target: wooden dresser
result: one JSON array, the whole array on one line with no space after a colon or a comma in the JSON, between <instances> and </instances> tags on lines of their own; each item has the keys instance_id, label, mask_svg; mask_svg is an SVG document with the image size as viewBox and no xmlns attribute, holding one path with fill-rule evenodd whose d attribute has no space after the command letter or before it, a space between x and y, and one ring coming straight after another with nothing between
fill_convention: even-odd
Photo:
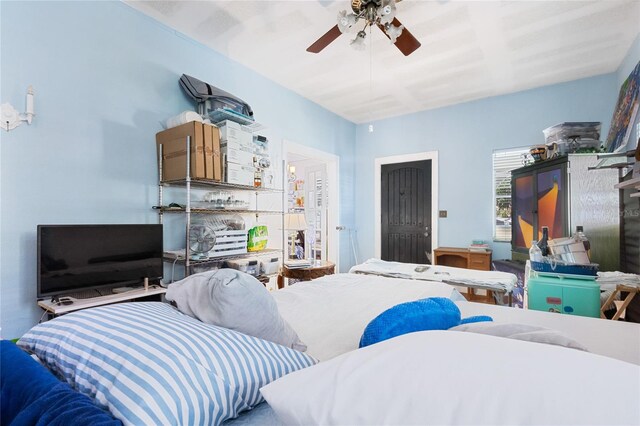
<instances>
[{"instance_id":1,"label":"wooden dresser","mask_svg":"<svg viewBox=\"0 0 640 426\"><path fill-rule=\"evenodd\" d=\"M487 271L491 270L491 250L484 252L471 251L467 248L461 248L442 247L434 249L434 264L439 265Z\"/></svg>"}]
</instances>

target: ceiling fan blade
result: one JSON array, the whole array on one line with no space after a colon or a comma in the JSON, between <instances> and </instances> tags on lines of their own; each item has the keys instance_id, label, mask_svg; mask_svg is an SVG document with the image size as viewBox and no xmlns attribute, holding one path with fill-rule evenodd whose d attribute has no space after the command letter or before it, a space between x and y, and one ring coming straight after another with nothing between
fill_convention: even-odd
<instances>
[{"instance_id":1,"label":"ceiling fan blade","mask_svg":"<svg viewBox=\"0 0 640 426\"><path fill-rule=\"evenodd\" d=\"M412 53L421 46L421 43L411 34L407 28L404 28L401 35L397 39L395 43L396 47L406 56ZM391 24L398 27L401 25L400 21L395 17ZM377 25L383 32L388 37L389 37L382 25Z\"/></svg>"},{"instance_id":2,"label":"ceiling fan blade","mask_svg":"<svg viewBox=\"0 0 640 426\"><path fill-rule=\"evenodd\" d=\"M342 34L337 24L335 26L322 36L315 42L306 49L307 52L315 53L319 53L321 51Z\"/></svg>"}]
</instances>

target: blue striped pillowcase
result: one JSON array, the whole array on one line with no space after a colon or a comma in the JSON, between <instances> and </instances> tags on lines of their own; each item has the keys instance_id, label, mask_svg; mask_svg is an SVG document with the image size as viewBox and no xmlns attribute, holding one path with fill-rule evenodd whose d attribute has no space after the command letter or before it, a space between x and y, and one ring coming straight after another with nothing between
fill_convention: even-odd
<instances>
[{"instance_id":1,"label":"blue striped pillowcase","mask_svg":"<svg viewBox=\"0 0 640 426\"><path fill-rule=\"evenodd\" d=\"M98 405L106 409L126 424L190 424L218 424L263 401L259 388L289 373L316 364L316 360L305 354L277 344L220 327L203 323L179 312L168 304L156 302L138 302L113 305L79 311L36 326L18 341L18 346L35 354L54 372L79 391L93 398Z\"/></svg>"}]
</instances>

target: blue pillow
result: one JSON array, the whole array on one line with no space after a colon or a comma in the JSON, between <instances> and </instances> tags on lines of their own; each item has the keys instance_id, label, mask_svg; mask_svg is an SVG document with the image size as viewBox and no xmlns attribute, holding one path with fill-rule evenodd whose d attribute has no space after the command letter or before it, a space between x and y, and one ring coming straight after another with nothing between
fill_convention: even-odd
<instances>
[{"instance_id":1,"label":"blue pillow","mask_svg":"<svg viewBox=\"0 0 640 426\"><path fill-rule=\"evenodd\" d=\"M106 426L122 426L121 422L93 404L90 398L75 391L67 384L59 380L50 372L13 343L6 340L0 341L1 392L0 424L16 426L23 425L62 425L66 426L81 425Z\"/></svg>"},{"instance_id":2,"label":"blue pillow","mask_svg":"<svg viewBox=\"0 0 640 426\"><path fill-rule=\"evenodd\" d=\"M460 311L453 301L447 298L437 298L433 297L400 304L386 310L371 321L366 327L361 338L359 347L365 347L401 335L413 332L431 330L446 330L452 327L465 323L484 321L492 321L491 317L482 316L472 317L462 320Z\"/></svg>"},{"instance_id":3,"label":"blue pillow","mask_svg":"<svg viewBox=\"0 0 640 426\"><path fill-rule=\"evenodd\" d=\"M36 326L18 341L18 345L35 354L53 371L63 378L77 390L93 398L98 405L108 409L116 417L129 424L218 424L263 401L259 388L289 373L315 364L316 360L305 354L277 344L220 327L203 323L184 314L165 303L142 302L118 304L79 311Z\"/></svg>"}]
</instances>

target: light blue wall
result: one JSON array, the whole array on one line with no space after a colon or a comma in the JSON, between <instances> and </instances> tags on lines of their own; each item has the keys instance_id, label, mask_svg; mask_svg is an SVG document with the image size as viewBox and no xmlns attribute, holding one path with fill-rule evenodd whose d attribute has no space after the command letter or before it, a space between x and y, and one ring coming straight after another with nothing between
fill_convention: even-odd
<instances>
[{"instance_id":1,"label":"light blue wall","mask_svg":"<svg viewBox=\"0 0 640 426\"><path fill-rule=\"evenodd\" d=\"M356 216L358 220L359 246L362 260L374 256L374 159L380 157L430 151L439 151L439 210L448 210L448 218L439 219L439 246L466 247L473 239L492 240L492 152L496 149L527 146L544 143L542 129L564 121L599 121L603 123L603 136L607 132L617 94L615 73L607 75L565 83L403 116L375 122L373 133L369 133L366 124L358 126L356 140ZM510 243L492 243L495 259L510 258Z\"/></svg>"},{"instance_id":2,"label":"light blue wall","mask_svg":"<svg viewBox=\"0 0 640 426\"><path fill-rule=\"evenodd\" d=\"M36 118L31 126L23 125L10 133L2 132L0 144L1 213L0 224L0 325L4 338L17 337L36 323L41 314L36 305L36 225L47 223L156 223L157 217L150 207L157 203L157 168L155 162L155 133L161 129L158 122L193 106L179 88L178 79L182 73L193 75L239 96L252 105L258 121L268 126L272 140L287 139L341 156L340 176L341 223L348 227L353 225L353 157L355 125L213 51L167 28L120 2L1 2L0 6L1 102L9 102L22 111L27 87L31 83L36 91ZM342 265L346 269L351 261L348 238L344 235L341 242Z\"/></svg>"},{"instance_id":3,"label":"light blue wall","mask_svg":"<svg viewBox=\"0 0 640 426\"><path fill-rule=\"evenodd\" d=\"M640 60L640 33L634 41L629 49L627 54L622 63L618 69L616 73L617 77L617 83L619 88L628 77Z\"/></svg>"}]
</instances>

